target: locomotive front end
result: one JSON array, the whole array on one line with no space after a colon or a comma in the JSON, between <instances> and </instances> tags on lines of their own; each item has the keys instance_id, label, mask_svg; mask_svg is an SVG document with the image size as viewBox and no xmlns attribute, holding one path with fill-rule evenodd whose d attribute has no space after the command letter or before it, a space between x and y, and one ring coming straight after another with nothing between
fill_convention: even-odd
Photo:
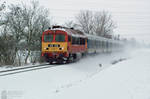
<instances>
[{"instance_id":1,"label":"locomotive front end","mask_svg":"<svg viewBox=\"0 0 150 99\"><path fill-rule=\"evenodd\" d=\"M46 60L47 62L51 63L55 61L58 62L62 62L67 59L67 58L69 55L67 49L68 44L67 40L68 38L66 37L68 37L66 32L61 30L49 30L44 32L43 31L42 38L42 55Z\"/></svg>"}]
</instances>

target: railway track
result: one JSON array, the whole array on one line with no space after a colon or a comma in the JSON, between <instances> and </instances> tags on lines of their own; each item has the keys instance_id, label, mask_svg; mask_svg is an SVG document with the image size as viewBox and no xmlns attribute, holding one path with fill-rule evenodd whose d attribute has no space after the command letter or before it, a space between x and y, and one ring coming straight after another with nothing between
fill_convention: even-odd
<instances>
[{"instance_id":1,"label":"railway track","mask_svg":"<svg viewBox=\"0 0 150 99\"><path fill-rule=\"evenodd\" d=\"M42 64L40 65L36 65L32 66L22 67L12 69L4 70L0 71L0 77L3 76L11 75L14 74L26 72L40 69L48 68L56 66L56 65Z\"/></svg>"}]
</instances>

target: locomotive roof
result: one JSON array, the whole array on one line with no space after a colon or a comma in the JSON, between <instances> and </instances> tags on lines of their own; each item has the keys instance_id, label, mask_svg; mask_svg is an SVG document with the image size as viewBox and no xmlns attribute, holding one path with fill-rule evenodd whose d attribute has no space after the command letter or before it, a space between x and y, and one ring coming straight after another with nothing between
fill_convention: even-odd
<instances>
[{"instance_id":1,"label":"locomotive roof","mask_svg":"<svg viewBox=\"0 0 150 99\"><path fill-rule=\"evenodd\" d=\"M59 30L64 31L69 35L70 35L74 37L82 37L86 38L87 36L82 32L80 30L76 30L68 28L54 28L50 30Z\"/></svg>"}]
</instances>

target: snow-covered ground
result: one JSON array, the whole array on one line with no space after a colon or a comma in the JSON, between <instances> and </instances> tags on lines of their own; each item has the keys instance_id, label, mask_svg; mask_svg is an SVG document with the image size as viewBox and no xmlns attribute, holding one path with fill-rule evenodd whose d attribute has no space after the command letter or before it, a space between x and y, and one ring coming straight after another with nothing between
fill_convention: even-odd
<instances>
[{"instance_id":1,"label":"snow-covered ground","mask_svg":"<svg viewBox=\"0 0 150 99\"><path fill-rule=\"evenodd\" d=\"M136 50L128 52L124 52L107 54L102 54L85 58L75 63L69 64L60 65L56 65L55 67L39 70L27 72L11 75L0 77L0 93L1 99L150 99L150 60L149 62L150 56L150 49L139 49L141 50Z\"/></svg>"}]
</instances>

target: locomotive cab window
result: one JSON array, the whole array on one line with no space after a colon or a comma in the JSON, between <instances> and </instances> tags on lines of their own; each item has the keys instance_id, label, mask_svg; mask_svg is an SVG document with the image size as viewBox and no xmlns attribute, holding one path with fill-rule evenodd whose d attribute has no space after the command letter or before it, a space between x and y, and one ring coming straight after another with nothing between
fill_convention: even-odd
<instances>
[{"instance_id":1,"label":"locomotive cab window","mask_svg":"<svg viewBox=\"0 0 150 99\"><path fill-rule=\"evenodd\" d=\"M53 35L51 34L45 34L44 37L44 42L52 42L53 40Z\"/></svg>"},{"instance_id":2,"label":"locomotive cab window","mask_svg":"<svg viewBox=\"0 0 150 99\"><path fill-rule=\"evenodd\" d=\"M65 35L61 34L57 34L55 38L55 41L58 42L65 42Z\"/></svg>"}]
</instances>

